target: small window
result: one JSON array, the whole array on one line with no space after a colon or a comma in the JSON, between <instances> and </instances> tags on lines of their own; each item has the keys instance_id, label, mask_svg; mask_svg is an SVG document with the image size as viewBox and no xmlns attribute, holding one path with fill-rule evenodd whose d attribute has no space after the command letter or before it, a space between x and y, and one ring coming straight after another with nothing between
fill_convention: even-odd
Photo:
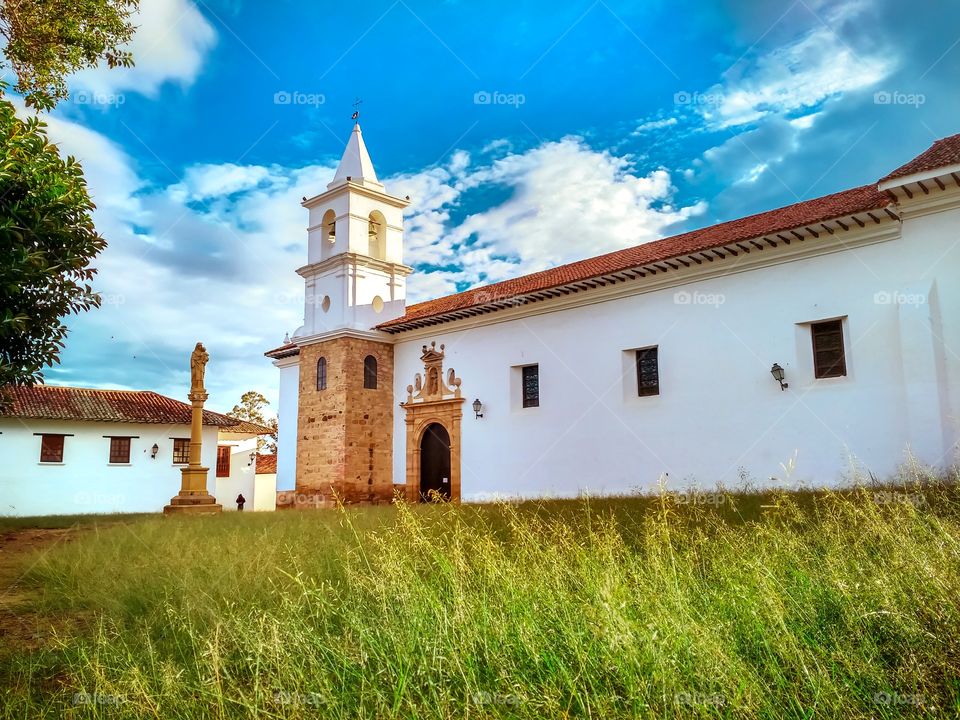
<instances>
[{"instance_id":1,"label":"small window","mask_svg":"<svg viewBox=\"0 0 960 720\"><path fill-rule=\"evenodd\" d=\"M369 354L364 360L364 383L363 387L366 389L377 389L378 384L377 371L377 361L375 357Z\"/></svg>"},{"instance_id":2,"label":"small window","mask_svg":"<svg viewBox=\"0 0 960 720\"><path fill-rule=\"evenodd\" d=\"M815 376L817 379L847 376L844 348L842 319L811 324L811 329Z\"/></svg>"},{"instance_id":3,"label":"small window","mask_svg":"<svg viewBox=\"0 0 960 720\"><path fill-rule=\"evenodd\" d=\"M526 408L531 407L539 407L539 365L530 365L522 368L522 407Z\"/></svg>"},{"instance_id":4,"label":"small window","mask_svg":"<svg viewBox=\"0 0 960 720\"><path fill-rule=\"evenodd\" d=\"M218 446L217 451L216 476L219 477L230 477L231 446Z\"/></svg>"},{"instance_id":5,"label":"small window","mask_svg":"<svg viewBox=\"0 0 960 720\"><path fill-rule=\"evenodd\" d=\"M65 435L55 434L42 434L41 439L40 462L45 463L59 463L63 462L64 439Z\"/></svg>"},{"instance_id":6,"label":"small window","mask_svg":"<svg viewBox=\"0 0 960 720\"><path fill-rule=\"evenodd\" d=\"M189 464L189 458L190 440L186 438L173 438L173 464Z\"/></svg>"},{"instance_id":7,"label":"small window","mask_svg":"<svg viewBox=\"0 0 960 720\"><path fill-rule=\"evenodd\" d=\"M638 395L642 397L659 395L658 347L636 350L636 361L638 388Z\"/></svg>"},{"instance_id":8,"label":"small window","mask_svg":"<svg viewBox=\"0 0 960 720\"><path fill-rule=\"evenodd\" d=\"M327 362L324 356L318 359L317 366L317 371L316 388L318 391L327 389Z\"/></svg>"},{"instance_id":9,"label":"small window","mask_svg":"<svg viewBox=\"0 0 960 720\"><path fill-rule=\"evenodd\" d=\"M131 437L110 437L109 463L114 464L126 464L130 462Z\"/></svg>"}]
</instances>

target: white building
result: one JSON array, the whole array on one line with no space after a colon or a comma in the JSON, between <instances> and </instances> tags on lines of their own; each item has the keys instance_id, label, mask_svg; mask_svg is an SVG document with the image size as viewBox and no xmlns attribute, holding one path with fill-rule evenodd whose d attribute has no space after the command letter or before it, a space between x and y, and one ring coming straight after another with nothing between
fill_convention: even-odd
<instances>
[{"instance_id":1,"label":"white building","mask_svg":"<svg viewBox=\"0 0 960 720\"><path fill-rule=\"evenodd\" d=\"M654 488L663 475L672 487L772 480L825 485L839 482L855 465L882 478L894 473L909 451L922 463L943 468L956 462L960 407L960 135L944 139L887 177L853 189L416 305L406 306L401 211L408 201L390 196L378 181L357 126L333 181L324 193L303 202L309 213L308 264L297 271L307 283L305 322L289 342L267 354L280 369L278 488L309 497L338 495L348 501L386 501L397 488L413 501L432 489L455 499L474 500L496 496L568 496Z\"/></svg>"},{"instance_id":2,"label":"white building","mask_svg":"<svg viewBox=\"0 0 960 720\"><path fill-rule=\"evenodd\" d=\"M21 516L92 513L160 512L181 487L180 469L188 463L191 405L152 392L103 390L40 385L32 387L3 387L6 402L0 409L0 444L6 458L0 470L0 514ZM236 510L235 497L242 492L247 501L246 509L274 509L275 479L255 482L256 437L272 431L265 427L204 410L202 464L210 469L207 488L227 510Z\"/></svg>"},{"instance_id":3,"label":"white building","mask_svg":"<svg viewBox=\"0 0 960 720\"><path fill-rule=\"evenodd\" d=\"M276 454L259 454L255 461L255 477L256 489L254 495L255 504L252 508L256 511L272 511L277 509L278 503L276 488L277 473L276 466L277 458Z\"/></svg>"}]
</instances>

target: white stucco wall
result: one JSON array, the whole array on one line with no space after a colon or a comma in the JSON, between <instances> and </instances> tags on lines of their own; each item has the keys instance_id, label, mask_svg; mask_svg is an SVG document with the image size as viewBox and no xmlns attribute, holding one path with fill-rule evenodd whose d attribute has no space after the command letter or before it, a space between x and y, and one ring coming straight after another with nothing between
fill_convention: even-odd
<instances>
[{"instance_id":1,"label":"white stucco wall","mask_svg":"<svg viewBox=\"0 0 960 720\"><path fill-rule=\"evenodd\" d=\"M255 511L276 511L276 489L277 478L276 474L268 474L264 473L255 475L255 486L252 509Z\"/></svg>"},{"instance_id":2,"label":"white stucco wall","mask_svg":"<svg viewBox=\"0 0 960 720\"><path fill-rule=\"evenodd\" d=\"M296 357L276 362L279 368L279 387L277 461L276 490L295 490L297 428L298 422L299 368Z\"/></svg>"},{"instance_id":3,"label":"white stucco wall","mask_svg":"<svg viewBox=\"0 0 960 720\"><path fill-rule=\"evenodd\" d=\"M739 484L743 474L758 482L830 484L842 479L853 456L880 478L895 472L908 446L922 462L941 466L954 462L960 404L960 247L957 243L958 210L908 219L898 238L576 308L463 329L468 320L401 335L396 349L395 396L400 403L416 372L422 372L421 346L432 340L446 345L446 362L462 379L464 410L462 429L462 496L466 500L500 495L534 497L616 492L655 488L661 474L669 475L669 486ZM814 380L809 322L844 317L847 377ZM659 345L660 396L636 397L632 349ZM521 409L515 365L540 364L540 408ZM394 429L394 482L405 481L405 412L397 408ZM783 392L768 372L774 361L785 367L789 389ZM475 419L470 406L475 397L484 402L483 419ZM485 317L509 317L511 310Z\"/></svg>"},{"instance_id":4,"label":"white stucco wall","mask_svg":"<svg viewBox=\"0 0 960 720\"><path fill-rule=\"evenodd\" d=\"M221 447L229 447L231 452L230 473L229 477L216 477L216 497L225 510L237 511L236 497L242 493L246 501L245 510L252 509L254 503L255 487L255 462L251 462L251 453L256 454L257 436L247 436L228 433L220 433L218 444ZM211 468L211 474L216 475L214 464Z\"/></svg>"},{"instance_id":5,"label":"white stucco wall","mask_svg":"<svg viewBox=\"0 0 960 720\"><path fill-rule=\"evenodd\" d=\"M88 513L159 512L179 490L181 482L180 466L172 463L173 438L190 438L190 425L135 424L76 422L0 418L0 446L5 460L0 467L0 514L21 516ZM34 433L73 434L65 438L63 464L39 463L41 438ZM216 427L204 427L202 461L209 469L208 488L213 494L216 490L215 470L217 433ZM132 436L130 462L126 465L109 465L109 439L103 436ZM151 448L155 443L160 447L156 458L151 459Z\"/></svg>"}]
</instances>

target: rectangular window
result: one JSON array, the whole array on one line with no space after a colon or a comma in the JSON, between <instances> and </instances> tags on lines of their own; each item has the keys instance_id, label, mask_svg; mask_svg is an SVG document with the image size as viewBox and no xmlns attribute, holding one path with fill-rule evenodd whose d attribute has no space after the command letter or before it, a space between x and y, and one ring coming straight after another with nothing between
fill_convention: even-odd
<instances>
[{"instance_id":1,"label":"rectangular window","mask_svg":"<svg viewBox=\"0 0 960 720\"><path fill-rule=\"evenodd\" d=\"M219 446L217 450L216 477L230 477L231 446Z\"/></svg>"},{"instance_id":2,"label":"rectangular window","mask_svg":"<svg viewBox=\"0 0 960 720\"><path fill-rule=\"evenodd\" d=\"M189 464L189 454L190 440L185 438L173 438L173 464Z\"/></svg>"},{"instance_id":3,"label":"rectangular window","mask_svg":"<svg viewBox=\"0 0 960 720\"><path fill-rule=\"evenodd\" d=\"M63 462L64 439L65 436L61 434L41 434L40 463L59 463Z\"/></svg>"},{"instance_id":4,"label":"rectangular window","mask_svg":"<svg viewBox=\"0 0 960 720\"><path fill-rule=\"evenodd\" d=\"M539 365L530 365L522 368L522 407L526 408L539 406Z\"/></svg>"},{"instance_id":5,"label":"rectangular window","mask_svg":"<svg viewBox=\"0 0 960 720\"><path fill-rule=\"evenodd\" d=\"M324 356L318 359L317 368L317 378L316 387L318 391L327 389L327 362Z\"/></svg>"},{"instance_id":6,"label":"rectangular window","mask_svg":"<svg viewBox=\"0 0 960 720\"><path fill-rule=\"evenodd\" d=\"M636 350L636 363L638 387L638 396L659 396L659 380L658 347Z\"/></svg>"},{"instance_id":7,"label":"rectangular window","mask_svg":"<svg viewBox=\"0 0 960 720\"><path fill-rule=\"evenodd\" d=\"M811 324L811 331L814 361L815 378L826 378L847 376L844 348L842 320L832 320Z\"/></svg>"},{"instance_id":8,"label":"rectangular window","mask_svg":"<svg viewBox=\"0 0 960 720\"><path fill-rule=\"evenodd\" d=\"M109 463L114 464L126 464L130 462L131 437L110 437Z\"/></svg>"}]
</instances>

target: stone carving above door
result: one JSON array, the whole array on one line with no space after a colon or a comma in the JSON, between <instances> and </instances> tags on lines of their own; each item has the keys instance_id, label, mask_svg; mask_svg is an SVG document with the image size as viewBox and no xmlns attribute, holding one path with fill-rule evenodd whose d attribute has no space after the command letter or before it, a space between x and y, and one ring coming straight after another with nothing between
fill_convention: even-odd
<instances>
[{"instance_id":1,"label":"stone carving above door","mask_svg":"<svg viewBox=\"0 0 960 720\"><path fill-rule=\"evenodd\" d=\"M445 345L441 344L438 351L435 342L431 342L430 346L423 345L421 359L424 364L424 374L417 373L413 384L407 386L408 395L406 404L412 404L461 398L461 380L452 368L448 369L444 378L443 363L445 355Z\"/></svg>"},{"instance_id":2,"label":"stone carving above door","mask_svg":"<svg viewBox=\"0 0 960 720\"><path fill-rule=\"evenodd\" d=\"M421 358L424 364L424 372L416 374L414 384L407 386L408 400L400 405L406 412L406 445L407 467L405 492L407 500L414 503L422 500L424 495L423 475L431 470L431 465L423 466L421 455L424 436L433 425L439 425L445 435L449 451L449 477L440 478L441 487L445 488L443 495L453 502L459 502L461 494L460 477L461 449L460 444L462 411L461 380L452 369L447 369L445 375L443 366L445 346L441 344L438 350L435 341L423 346Z\"/></svg>"}]
</instances>

